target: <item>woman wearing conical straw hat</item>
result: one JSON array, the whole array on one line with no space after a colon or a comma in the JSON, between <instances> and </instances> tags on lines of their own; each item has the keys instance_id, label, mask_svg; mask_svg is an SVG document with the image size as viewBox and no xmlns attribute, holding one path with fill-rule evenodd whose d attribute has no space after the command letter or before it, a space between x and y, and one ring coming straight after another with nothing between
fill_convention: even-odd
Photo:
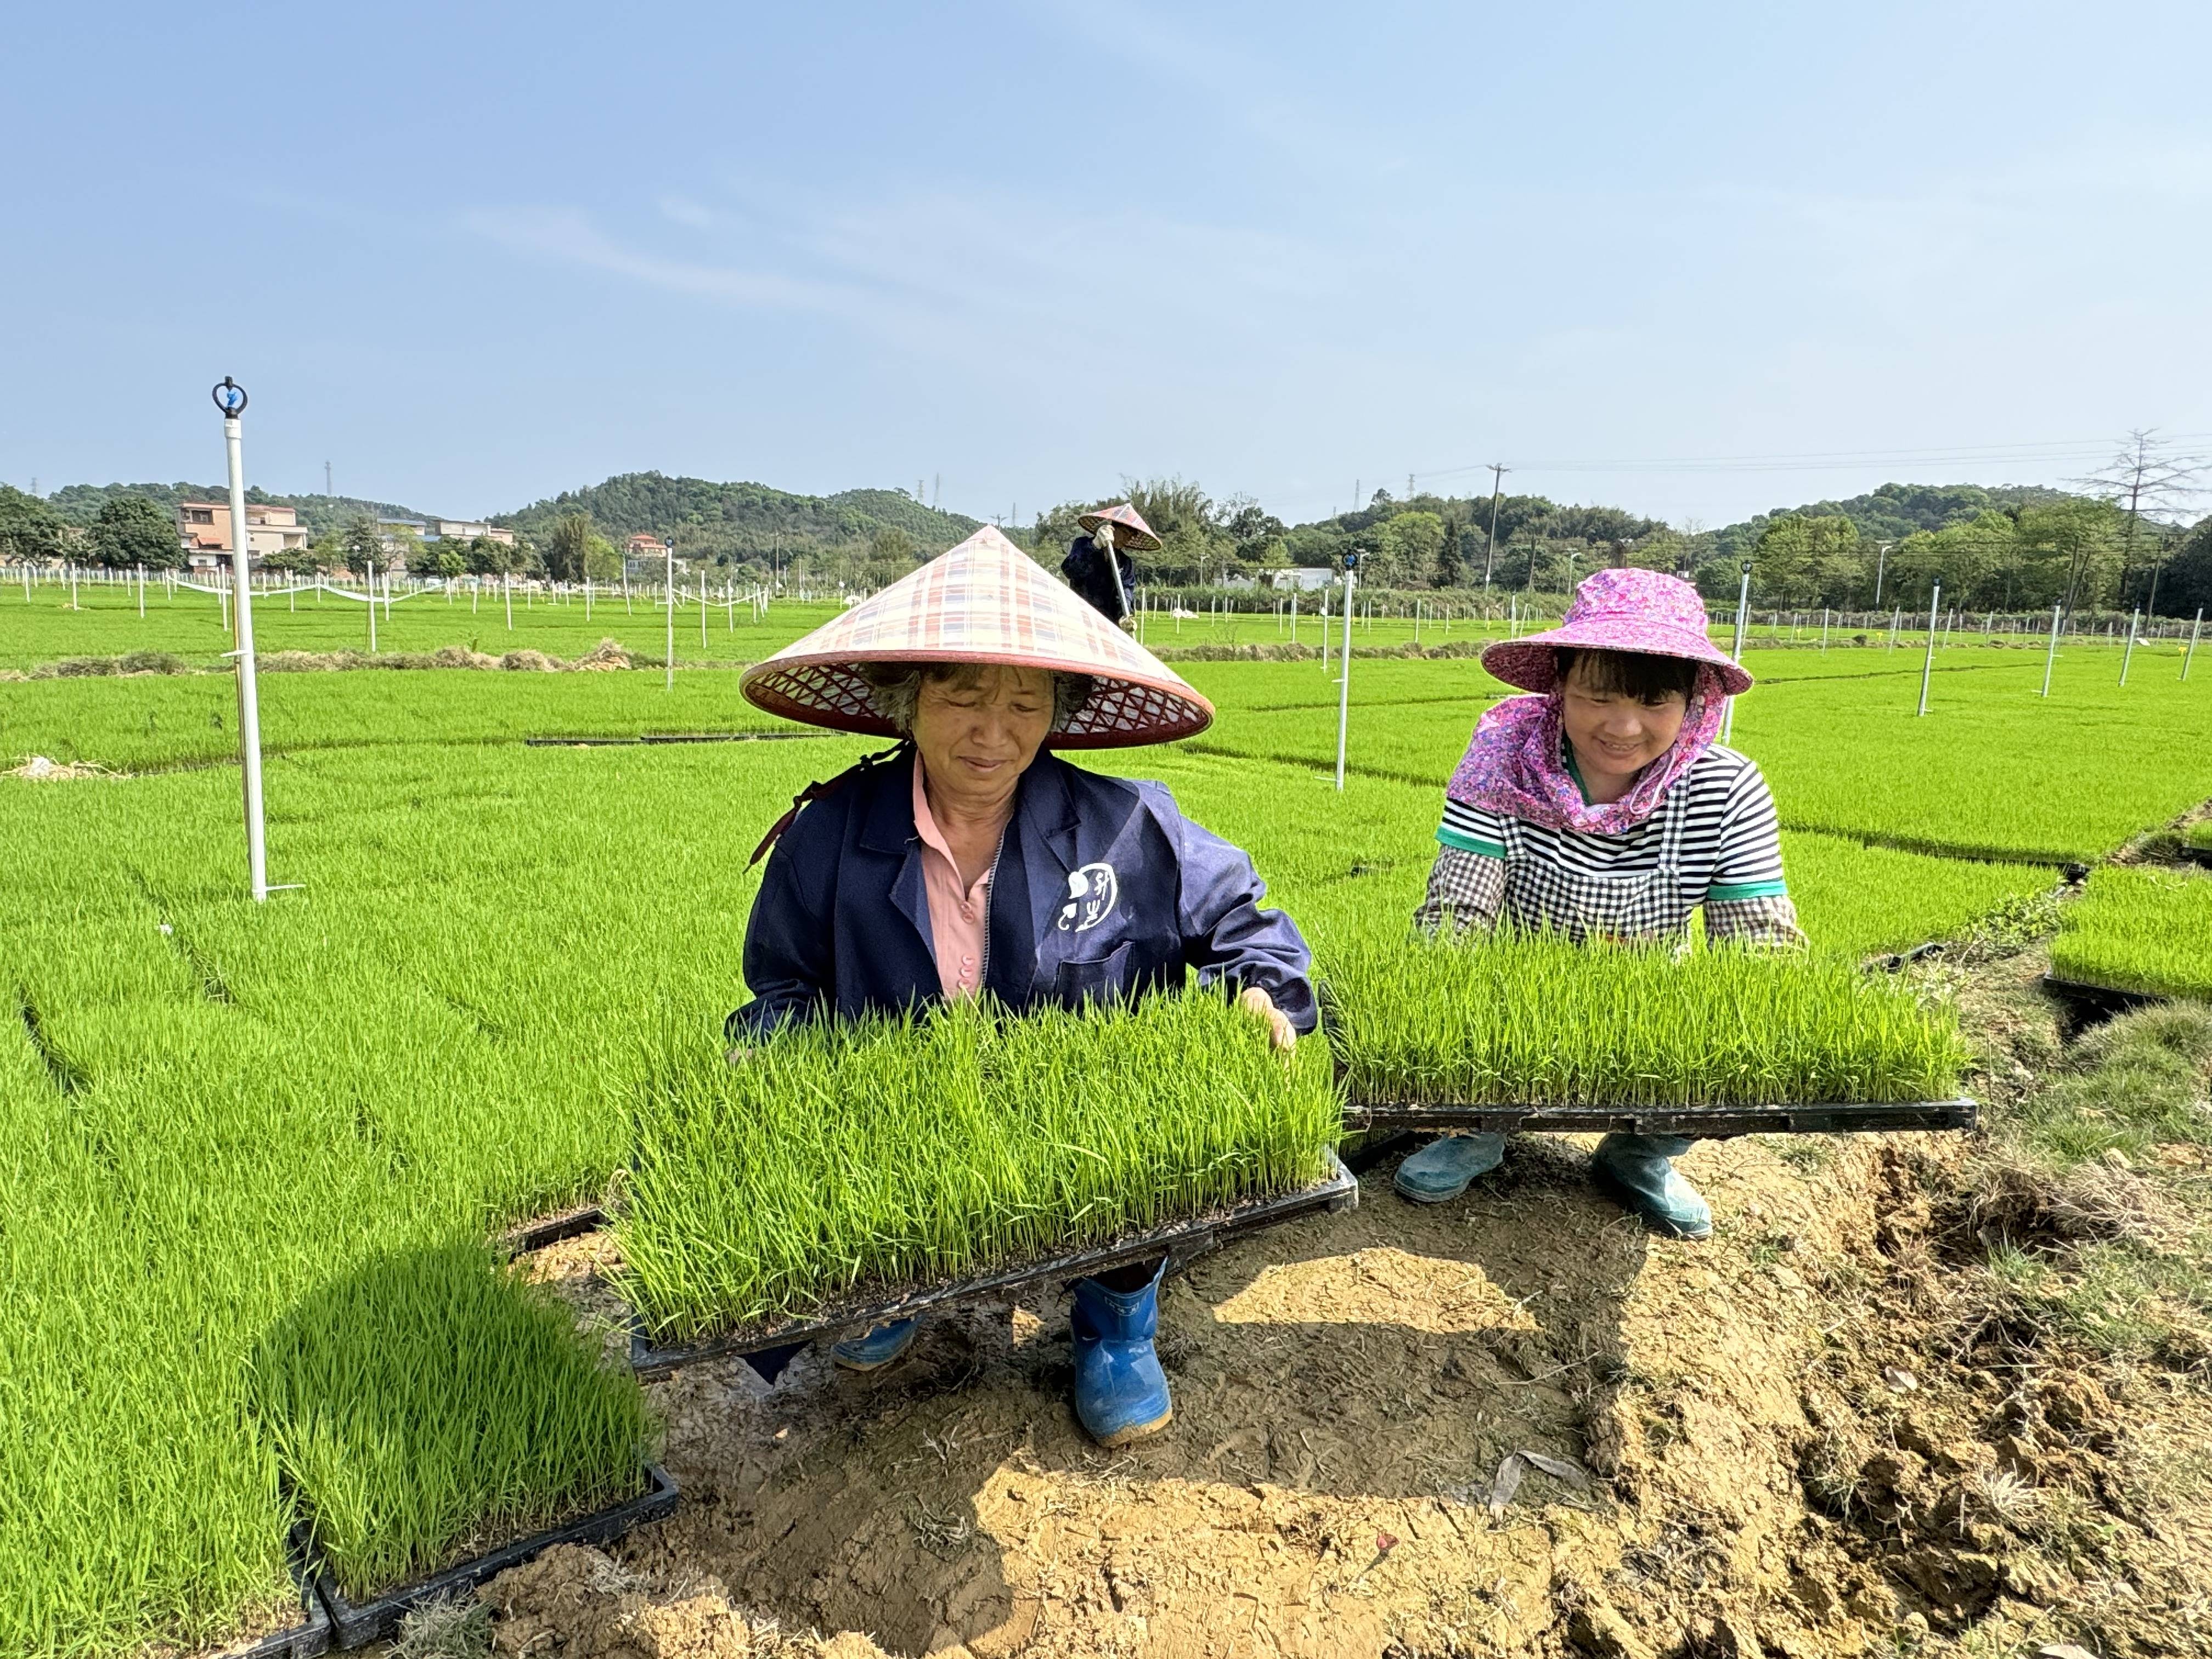
<instances>
[{"instance_id":1,"label":"woman wearing conical straw hat","mask_svg":"<svg viewBox=\"0 0 2212 1659\"><path fill-rule=\"evenodd\" d=\"M1133 552L1158 550L1163 544L1133 503L1125 502L1083 513L1077 520L1084 534L1073 539L1061 568L1072 588L1109 620L1127 628L1135 600Z\"/></svg>"},{"instance_id":2,"label":"woman wearing conical straw hat","mask_svg":"<svg viewBox=\"0 0 2212 1659\"><path fill-rule=\"evenodd\" d=\"M779 829L744 940L744 974L755 999L730 1016L729 1036L741 1047L793 1020L902 1012L988 993L1012 1009L1128 1000L1182 986L1191 969L1255 1017L1255 1039L1287 1048L1317 1020L1306 944L1287 916L1260 906L1265 890L1245 854L1184 817L1164 787L1097 775L1068 763L1055 750L1158 743L1203 731L1213 716L1206 699L1000 534L990 526L744 674L743 695L765 710L835 730L898 737L898 747L807 792ZM1167 1382L1152 1346L1164 1259L1078 1281L1072 1318L1077 1414L1096 1440L1113 1447L1158 1431L1172 1416ZM842 1365L872 1370L902 1356L916 1334L911 1319L881 1325L833 1350Z\"/></svg>"},{"instance_id":3,"label":"woman wearing conical straw hat","mask_svg":"<svg viewBox=\"0 0 2212 1659\"><path fill-rule=\"evenodd\" d=\"M1790 948L1804 943L1785 884L1773 800L1755 763L1716 742L1727 699L1749 690L1753 678L1709 640L1703 602L1689 583L1655 571L1613 568L1583 580L1559 629L1487 647L1480 660L1491 674L1531 695L1506 699L1485 713L1447 789L1438 849L1417 925L1431 933L1509 925L1584 939L1684 939L1692 910L1703 907L1707 939ZM1709 1206L1672 1164L1694 1143L1685 1137L1610 1133L1593 1153L1593 1174L1657 1231L1701 1239L1711 1231ZM1478 1133L1443 1137L1407 1158L1395 1176L1402 1195L1431 1204L1455 1198L1503 1159L1503 1135Z\"/></svg>"}]
</instances>

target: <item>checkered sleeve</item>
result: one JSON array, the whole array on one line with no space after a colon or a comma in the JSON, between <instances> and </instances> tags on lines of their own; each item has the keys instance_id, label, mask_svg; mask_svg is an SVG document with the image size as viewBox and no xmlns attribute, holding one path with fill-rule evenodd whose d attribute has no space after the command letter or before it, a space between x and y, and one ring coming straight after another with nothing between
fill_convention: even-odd
<instances>
[{"instance_id":1,"label":"checkered sleeve","mask_svg":"<svg viewBox=\"0 0 2212 1659\"><path fill-rule=\"evenodd\" d=\"M1790 950L1803 948L1808 943L1791 900L1785 893L1738 899L1708 899L1705 906L1705 929L1709 941L1731 942L1759 948Z\"/></svg>"},{"instance_id":2,"label":"checkered sleeve","mask_svg":"<svg viewBox=\"0 0 2212 1659\"><path fill-rule=\"evenodd\" d=\"M1474 853L1448 844L1440 846L1431 872L1425 899L1414 914L1415 927L1434 937L1449 922L1451 938L1457 938L1475 928L1486 933L1493 929L1503 903L1505 886L1505 867L1500 858Z\"/></svg>"}]
</instances>

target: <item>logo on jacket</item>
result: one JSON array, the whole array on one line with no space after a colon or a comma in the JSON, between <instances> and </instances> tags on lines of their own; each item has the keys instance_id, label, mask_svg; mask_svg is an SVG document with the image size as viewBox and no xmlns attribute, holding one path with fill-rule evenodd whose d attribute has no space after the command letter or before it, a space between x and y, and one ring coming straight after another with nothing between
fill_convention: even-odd
<instances>
[{"instance_id":1,"label":"logo on jacket","mask_svg":"<svg viewBox=\"0 0 2212 1659\"><path fill-rule=\"evenodd\" d=\"M1056 921L1057 930L1080 933L1094 928L1111 914L1118 900L1118 878L1111 864L1101 861L1084 866L1069 874L1069 900L1060 908Z\"/></svg>"}]
</instances>

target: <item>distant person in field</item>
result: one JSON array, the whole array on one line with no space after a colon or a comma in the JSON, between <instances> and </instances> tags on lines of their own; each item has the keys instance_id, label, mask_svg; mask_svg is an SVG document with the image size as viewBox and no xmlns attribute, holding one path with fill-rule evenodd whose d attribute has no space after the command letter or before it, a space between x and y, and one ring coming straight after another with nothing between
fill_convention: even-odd
<instances>
[{"instance_id":1,"label":"distant person in field","mask_svg":"<svg viewBox=\"0 0 2212 1659\"><path fill-rule=\"evenodd\" d=\"M1703 601L1688 582L1654 571L1609 568L1583 581L1561 628L1486 647L1480 660L1496 678L1533 695L1508 698L1485 713L1446 790L1438 851L1415 923L1431 933L1510 927L1585 940L1681 941L1701 906L1709 941L1793 948L1805 942L1784 880L1775 811L1765 781L1752 761L1716 742L1728 698L1749 690L1753 678L1708 640ZM1710 1236L1710 1209L1671 1163L1694 1143L1684 1137L1608 1133L1595 1151L1594 1175L1659 1231L1688 1239ZM1420 1202L1445 1202L1502 1162L1504 1135L1475 1133L1443 1138L1404 1160L1395 1177L1399 1192Z\"/></svg>"},{"instance_id":2,"label":"distant person in field","mask_svg":"<svg viewBox=\"0 0 2212 1659\"><path fill-rule=\"evenodd\" d=\"M1131 502L1081 514L1077 522L1085 533L1073 539L1060 568L1072 589L1111 622L1127 629L1136 600L1134 552L1158 550L1163 544Z\"/></svg>"},{"instance_id":3,"label":"distant person in field","mask_svg":"<svg viewBox=\"0 0 2212 1659\"><path fill-rule=\"evenodd\" d=\"M765 710L838 730L899 737L899 746L806 792L778 830L744 944L744 975L755 997L728 1018L732 1063L787 1022L906 1012L988 993L1012 1010L1109 1003L1182 988L1188 973L1255 1018L1255 1039L1287 1050L1317 1023L1308 946L1287 916L1260 905L1265 891L1246 854L1184 817L1164 786L1101 775L1071 765L1052 750L1168 741L1206 728L1213 714L1204 697L998 532L988 528L744 674L743 694ZM1115 1447L1158 1432L1172 1417L1167 1382L1153 1347L1164 1257L1077 1281L1072 1316L1076 1414L1098 1443ZM915 1340L915 1320L884 1322L833 1349L840 1365L872 1370L901 1358ZM795 1348L756 1364L771 1379Z\"/></svg>"}]
</instances>

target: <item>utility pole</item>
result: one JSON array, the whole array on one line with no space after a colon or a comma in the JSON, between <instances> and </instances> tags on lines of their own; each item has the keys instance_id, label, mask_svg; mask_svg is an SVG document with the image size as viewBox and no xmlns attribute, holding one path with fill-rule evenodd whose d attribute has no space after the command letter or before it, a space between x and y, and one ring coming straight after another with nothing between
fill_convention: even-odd
<instances>
[{"instance_id":1,"label":"utility pole","mask_svg":"<svg viewBox=\"0 0 2212 1659\"><path fill-rule=\"evenodd\" d=\"M1502 488L1503 473L1510 469L1500 464L1491 464L1490 468L1493 472L1493 495L1486 553L1484 583L1486 591L1491 586L1498 515Z\"/></svg>"},{"instance_id":2,"label":"utility pole","mask_svg":"<svg viewBox=\"0 0 2212 1659\"><path fill-rule=\"evenodd\" d=\"M331 463L327 459L325 463L325 494L326 499L332 497L333 494L331 480Z\"/></svg>"},{"instance_id":3,"label":"utility pole","mask_svg":"<svg viewBox=\"0 0 2212 1659\"><path fill-rule=\"evenodd\" d=\"M1877 574L1873 598L1873 608L1878 611L1882 591L1887 554L1892 544L1885 540L1878 544L1878 556Z\"/></svg>"}]
</instances>

